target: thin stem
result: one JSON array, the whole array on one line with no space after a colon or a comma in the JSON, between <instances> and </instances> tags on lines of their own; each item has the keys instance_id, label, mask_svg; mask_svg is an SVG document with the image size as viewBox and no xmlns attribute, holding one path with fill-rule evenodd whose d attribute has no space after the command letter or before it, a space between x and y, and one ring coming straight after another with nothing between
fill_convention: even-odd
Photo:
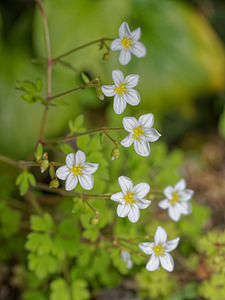
<instances>
[{"instance_id":1,"label":"thin stem","mask_svg":"<svg viewBox=\"0 0 225 300\"><path fill-rule=\"evenodd\" d=\"M88 206L93 212L96 217L98 215L98 213L92 205L86 200L85 202Z\"/></svg>"},{"instance_id":2,"label":"thin stem","mask_svg":"<svg viewBox=\"0 0 225 300\"><path fill-rule=\"evenodd\" d=\"M2 161L10 165L17 167L19 167L19 166L18 162L8 157L1 155L0 156L0 161Z\"/></svg>"},{"instance_id":3,"label":"thin stem","mask_svg":"<svg viewBox=\"0 0 225 300\"><path fill-rule=\"evenodd\" d=\"M102 132L112 130L122 130L125 128L121 127L102 127L93 129L83 132L79 133L75 133L71 135L66 136L53 139L46 141L48 143L59 143L63 141L68 141L72 140L77 137L86 135L90 135L90 134L98 132Z\"/></svg>"},{"instance_id":4,"label":"thin stem","mask_svg":"<svg viewBox=\"0 0 225 300\"><path fill-rule=\"evenodd\" d=\"M73 53L87 47L100 42L103 44L105 44L105 41L110 41L114 39L112 38L100 38L102 39L98 39L85 44L78 47L72 49L67 52L63 53L65 54L60 55L57 57L52 59L52 61L53 63Z\"/></svg>"},{"instance_id":5,"label":"thin stem","mask_svg":"<svg viewBox=\"0 0 225 300\"><path fill-rule=\"evenodd\" d=\"M46 45L47 57L47 95L46 99L49 103L51 100L52 80L52 66L51 51L51 47L50 38L47 20L46 15L44 9L40 0L36 0L36 2L39 7L42 17L44 28ZM39 136L39 140L42 144L43 142L44 134L45 130L48 112L48 105L46 105L44 109L44 110L41 127Z\"/></svg>"},{"instance_id":6,"label":"thin stem","mask_svg":"<svg viewBox=\"0 0 225 300\"><path fill-rule=\"evenodd\" d=\"M114 139L108 134L106 129L103 129L103 133L114 143L117 148L118 145L118 141L117 141Z\"/></svg>"},{"instance_id":7,"label":"thin stem","mask_svg":"<svg viewBox=\"0 0 225 300\"><path fill-rule=\"evenodd\" d=\"M74 92L78 90L86 89L87 88L93 87L96 85L87 84L89 85L84 85L74 88L58 94L51 96L50 100L52 100L58 98L59 98L66 95Z\"/></svg>"},{"instance_id":8,"label":"thin stem","mask_svg":"<svg viewBox=\"0 0 225 300\"><path fill-rule=\"evenodd\" d=\"M40 215L43 215L43 212L41 207L38 202L34 196L35 195L32 195L30 191L28 191L25 196L25 199L27 199L28 203L29 201L32 206L35 212Z\"/></svg>"},{"instance_id":9,"label":"thin stem","mask_svg":"<svg viewBox=\"0 0 225 300\"><path fill-rule=\"evenodd\" d=\"M36 189L37 189L45 191L52 193L54 193L58 194L62 196L69 197L78 197L83 199L90 198L101 198L110 199L111 195L107 194L89 194L85 193L71 192L67 192L66 190L59 188L49 188L49 186L44 184L38 184L33 188Z\"/></svg>"}]
</instances>

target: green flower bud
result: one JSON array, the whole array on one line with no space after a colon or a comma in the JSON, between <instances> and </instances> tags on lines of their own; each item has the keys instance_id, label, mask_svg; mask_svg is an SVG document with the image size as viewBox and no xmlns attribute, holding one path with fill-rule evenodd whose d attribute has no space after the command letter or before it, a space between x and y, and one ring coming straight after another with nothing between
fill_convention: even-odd
<instances>
[{"instance_id":1,"label":"green flower bud","mask_svg":"<svg viewBox=\"0 0 225 300\"><path fill-rule=\"evenodd\" d=\"M112 151L111 156L111 160L113 160L118 158L120 154L119 148L117 147L115 147Z\"/></svg>"},{"instance_id":2,"label":"green flower bud","mask_svg":"<svg viewBox=\"0 0 225 300\"><path fill-rule=\"evenodd\" d=\"M90 219L90 224L93 225L97 225L99 223L99 219L98 215L96 215Z\"/></svg>"},{"instance_id":3,"label":"green flower bud","mask_svg":"<svg viewBox=\"0 0 225 300\"><path fill-rule=\"evenodd\" d=\"M90 80L86 74L82 72L81 74L82 80L83 80L85 84L87 84L91 81Z\"/></svg>"},{"instance_id":4,"label":"green flower bud","mask_svg":"<svg viewBox=\"0 0 225 300\"><path fill-rule=\"evenodd\" d=\"M98 97L100 100L104 100L104 94L103 94L100 86L97 86L96 89L96 93Z\"/></svg>"},{"instance_id":5,"label":"green flower bud","mask_svg":"<svg viewBox=\"0 0 225 300\"><path fill-rule=\"evenodd\" d=\"M49 165L49 161L47 159L43 159L45 160L42 160L40 165L41 169L41 173L43 173L48 169Z\"/></svg>"},{"instance_id":6,"label":"green flower bud","mask_svg":"<svg viewBox=\"0 0 225 300\"><path fill-rule=\"evenodd\" d=\"M104 61L105 59L105 61L109 60L110 56L110 54L111 53L107 52L105 53L104 53L103 57L102 57Z\"/></svg>"},{"instance_id":7,"label":"green flower bud","mask_svg":"<svg viewBox=\"0 0 225 300\"><path fill-rule=\"evenodd\" d=\"M54 179L50 182L49 187L52 188L58 188L59 184L59 181L56 179Z\"/></svg>"},{"instance_id":8,"label":"green flower bud","mask_svg":"<svg viewBox=\"0 0 225 300\"><path fill-rule=\"evenodd\" d=\"M43 147L41 143L39 143L36 150L35 155L36 161L40 161L42 157L43 153Z\"/></svg>"}]
</instances>

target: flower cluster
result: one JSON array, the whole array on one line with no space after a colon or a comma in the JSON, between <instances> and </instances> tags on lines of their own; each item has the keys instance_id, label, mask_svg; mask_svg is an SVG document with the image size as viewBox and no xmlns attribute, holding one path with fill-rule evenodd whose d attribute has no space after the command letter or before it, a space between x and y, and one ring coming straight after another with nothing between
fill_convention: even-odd
<instances>
[{"instance_id":1,"label":"flower cluster","mask_svg":"<svg viewBox=\"0 0 225 300\"><path fill-rule=\"evenodd\" d=\"M111 195L111 200L118 203L117 210L118 216L123 218L127 216L130 222L135 223L140 219L140 209L147 209L152 202L146 198L150 191L150 187L148 183L139 183L134 186L131 179L125 176L120 176L118 179L121 191ZM154 115L150 112L139 117L138 121L135 117L126 116L122 119L123 126L128 135L120 142L123 147L129 147L133 144L137 154L146 157L150 155L150 147L149 143L157 141L161 135L157 130L153 128L154 122ZM120 115L125 111L127 104L134 106L138 105L141 99L139 93L135 88L139 81L139 75L135 74L131 74L125 77L119 69L112 72L113 85L103 85L101 88L104 95L108 97L114 97L113 108L116 114ZM89 190L93 188L94 182L94 178L92 174L98 170L98 164L86 163L86 158L84 152L78 150L76 154L70 153L66 158L66 165L59 168L56 173L58 178L66 181L65 188L69 191L73 190L79 182L84 189ZM174 270L174 264L172 256L168 253L176 248L179 242L179 237L167 242L167 233L160 225L155 232L154 242L148 242L140 243L139 246L142 251L151 257L146 266L146 270L153 271L158 269L160 264L166 270L170 272ZM158 205L163 209L168 209L168 213L171 219L178 221L182 215L188 215L191 211L191 205L189 201L192 197L193 191L186 188L186 184L183 178L174 187L168 186L164 191L166 199L161 200ZM132 54L138 57L144 57L146 54L146 48L139 40L141 36L141 30L138 28L131 32L127 23L123 22L119 29L119 37L111 43L111 51L120 50L119 62L123 65L129 64ZM127 263L127 268L131 268L133 264L128 251L122 251L121 256L122 260ZM118 158L119 154L119 150L116 143L116 147L112 153L112 159Z\"/></svg>"}]
</instances>

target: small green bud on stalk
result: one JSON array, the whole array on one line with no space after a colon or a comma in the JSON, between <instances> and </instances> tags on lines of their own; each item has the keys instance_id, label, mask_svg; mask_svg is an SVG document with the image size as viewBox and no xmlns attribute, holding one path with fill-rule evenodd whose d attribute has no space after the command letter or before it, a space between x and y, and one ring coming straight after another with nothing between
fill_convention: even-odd
<instances>
[{"instance_id":1,"label":"small green bud on stalk","mask_svg":"<svg viewBox=\"0 0 225 300\"><path fill-rule=\"evenodd\" d=\"M104 94L103 94L100 86L97 86L96 89L96 93L98 97L100 100L104 100Z\"/></svg>"},{"instance_id":2,"label":"small green bud on stalk","mask_svg":"<svg viewBox=\"0 0 225 300\"><path fill-rule=\"evenodd\" d=\"M59 181L56 179L54 179L50 182L49 187L52 188L58 188L59 184Z\"/></svg>"},{"instance_id":3,"label":"small green bud on stalk","mask_svg":"<svg viewBox=\"0 0 225 300\"><path fill-rule=\"evenodd\" d=\"M41 143L39 143L36 150L35 155L36 161L40 161L42 157L43 153L43 147Z\"/></svg>"},{"instance_id":4,"label":"small green bud on stalk","mask_svg":"<svg viewBox=\"0 0 225 300\"><path fill-rule=\"evenodd\" d=\"M41 173L43 173L48 169L49 165L49 161L46 159L44 160L42 160L40 165L41 169Z\"/></svg>"},{"instance_id":5,"label":"small green bud on stalk","mask_svg":"<svg viewBox=\"0 0 225 300\"><path fill-rule=\"evenodd\" d=\"M83 80L85 84L89 84L90 80L86 74L82 72L81 74L82 80Z\"/></svg>"},{"instance_id":6,"label":"small green bud on stalk","mask_svg":"<svg viewBox=\"0 0 225 300\"><path fill-rule=\"evenodd\" d=\"M96 215L90 219L90 224L93 225L97 225L99 223L99 219L98 215Z\"/></svg>"},{"instance_id":7,"label":"small green bud on stalk","mask_svg":"<svg viewBox=\"0 0 225 300\"><path fill-rule=\"evenodd\" d=\"M112 151L111 156L111 160L118 159L118 158L120 154L119 148L117 147L115 147Z\"/></svg>"},{"instance_id":8,"label":"small green bud on stalk","mask_svg":"<svg viewBox=\"0 0 225 300\"><path fill-rule=\"evenodd\" d=\"M102 58L104 58L102 59L106 61L110 59L110 54L111 53L108 52L104 53L104 54Z\"/></svg>"}]
</instances>

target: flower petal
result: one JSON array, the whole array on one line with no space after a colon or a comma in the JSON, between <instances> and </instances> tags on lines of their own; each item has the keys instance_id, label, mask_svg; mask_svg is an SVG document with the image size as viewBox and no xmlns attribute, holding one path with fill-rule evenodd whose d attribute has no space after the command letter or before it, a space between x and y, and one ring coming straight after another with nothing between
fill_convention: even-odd
<instances>
[{"instance_id":1,"label":"flower petal","mask_svg":"<svg viewBox=\"0 0 225 300\"><path fill-rule=\"evenodd\" d=\"M181 191L185 189L186 187L186 183L184 179L179 180L175 185L174 188L176 191Z\"/></svg>"},{"instance_id":2,"label":"flower petal","mask_svg":"<svg viewBox=\"0 0 225 300\"><path fill-rule=\"evenodd\" d=\"M125 176L120 176L118 179L119 184L123 193L125 194L128 192L126 191L131 191L133 187L133 183L130 178L129 178Z\"/></svg>"},{"instance_id":3,"label":"flower petal","mask_svg":"<svg viewBox=\"0 0 225 300\"><path fill-rule=\"evenodd\" d=\"M164 190L164 195L170 200L172 200L173 196L172 195L174 191L174 188L171 186L167 186Z\"/></svg>"},{"instance_id":4,"label":"flower petal","mask_svg":"<svg viewBox=\"0 0 225 300\"><path fill-rule=\"evenodd\" d=\"M155 244L154 242L142 242L144 243L139 243L138 247L139 245L139 247L145 254L150 255L153 253L154 253L153 248Z\"/></svg>"},{"instance_id":5,"label":"flower petal","mask_svg":"<svg viewBox=\"0 0 225 300\"><path fill-rule=\"evenodd\" d=\"M157 257L153 254L152 255L146 266L146 269L149 271L154 271L158 269L159 267L159 258Z\"/></svg>"},{"instance_id":6,"label":"flower petal","mask_svg":"<svg viewBox=\"0 0 225 300\"><path fill-rule=\"evenodd\" d=\"M112 200L121 204L123 202L123 198L124 196L122 192L118 192L111 195L111 200Z\"/></svg>"},{"instance_id":7,"label":"flower petal","mask_svg":"<svg viewBox=\"0 0 225 300\"><path fill-rule=\"evenodd\" d=\"M92 174L96 172L98 168L99 164L93 163L85 163L84 166L83 172L86 174Z\"/></svg>"},{"instance_id":8,"label":"flower petal","mask_svg":"<svg viewBox=\"0 0 225 300\"><path fill-rule=\"evenodd\" d=\"M117 213L119 217L125 217L127 216L130 209L130 205L128 204L119 204L117 207Z\"/></svg>"},{"instance_id":9,"label":"flower petal","mask_svg":"<svg viewBox=\"0 0 225 300\"><path fill-rule=\"evenodd\" d=\"M139 198L143 198L149 193L150 189L150 188L149 184L145 183L140 183L136 185L135 185L133 189L133 191L136 195Z\"/></svg>"},{"instance_id":10,"label":"flower petal","mask_svg":"<svg viewBox=\"0 0 225 300\"><path fill-rule=\"evenodd\" d=\"M127 83L127 87L128 89L131 88L135 87L138 83L139 79L139 75L135 74L131 74L131 75L126 76L125 81Z\"/></svg>"},{"instance_id":11,"label":"flower petal","mask_svg":"<svg viewBox=\"0 0 225 300\"><path fill-rule=\"evenodd\" d=\"M130 209L128 215L129 220L133 223L136 223L140 217L140 211L137 205L135 204L133 204Z\"/></svg>"},{"instance_id":12,"label":"flower petal","mask_svg":"<svg viewBox=\"0 0 225 300\"><path fill-rule=\"evenodd\" d=\"M126 50L122 49L120 53L119 60L119 61L121 65L125 65L128 64L131 59L131 54L129 50Z\"/></svg>"},{"instance_id":13,"label":"flower petal","mask_svg":"<svg viewBox=\"0 0 225 300\"><path fill-rule=\"evenodd\" d=\"M136 118L134 117L124 117L122 123L123 121L123 125L126 131L131 132L133 135L133 128L138 127L138 123Z\"/></svg>"},{"instance_id":14,"label":"flower petal","mask_svg":"<svg viewBox=\"0 0 225 300\"><path fill-rule=\"evenodd\" d=\"M115 95L116 93L114 89L115 89L115 86L113 85L103 85L101 88L104 95L108 97L111 97Z\"/></svg>"},{"instance_id":15,"label":"flower petal","mask_svg":"<svg viewBox=\"0 0 225 300\"><path fill-rule=\"evenodd\" d=\"M121 39L118 38L114 40L113 40L110 47L112 51L115 51L120 50L124 47L123 46L120 42L121 42Z\"/></svg>"},{"instance_id":16,"label":"flower petal","mask_svg":"<svg viewBox=\"0 0 225 300\"><path fill-rule=\"evenodd\" d=\"M140 58L145 56L146 54L146 48L143 43L135 41L133 41L132 46L130 49L130 50L136 57Z\"/></svg>"},{"instance_id":17,"label":"flower petal","mask_svg":"<svg viewBox=\"0 0 225 300\"><path fill-rule=\"evenodd\" d=\"M85 174L84 175L78 176L79 181L82 187L87 190L91 190L93 187L94 183L94 179L93 175Z\"/></svg>"},{"instance_id":18,"label":"flower petal","mask_svg":"<svg viewBox=\"0 0 225 300\"><path fill-rule=\"evenodd\" d=\"M162 209L168 209L168 208L170 205L168 199L165 199L161 200L158 204L158 206Z\"/></svg>"},{"instance_id":19,"label":"flower petal","mask_svg":"<svg viewBox=\"0 0 225 300\"><path fill-rule=\"evenodd\" d=\"M192 206L190 202L181 202L179 204L181 209L181 213L184 215L187 215L191 213L192 211Z\"/></svg>"},{"instance_id":20,"label":"flower petal","mask_svg":"<svg viewBox=\"0 0 225 300\"><path fill-rule=\"evenodd\" d=\"M144 128L144 132L148 142L153 142L157 141L160 137L161 135L156 129L152 128L148 129L150 128Z\"/></svg>"},{"instance_id":21,"label":"flower petal","mask_svg":"<svg viewBox=\"0 0 225 300\"><path fill-rule=\"evenodd\" d=\"M144 209L148 207L150 207L148 206L152 203L151 202L150 200L143 199L139 199L139 198L135 201L137 202L135 202L139 209Z\"/></svg>"},{"instance_id":22,"label":"flower petal","mask_svg":"<svg viewBox=\"0 0 225 300\"><path fill-rule=\"evenodd\" d=\"M126 102L123 98L118 96L119 95L115 95L114 100L113 107L116 114L122 114L126 107Z\"/></svg>"},{"instance_id":23,"label":"flower petal","mask_svg":"<svg viewBox=\"0 0 225 300\"><path fill-rule=\"evenodd\" d=\"M136 90L132 89L128 89L127 94L124 95L124 97L127 103L133 106L135 106L139 104L141 99L140 100L140 95Z\"/></svg>"},{"instance_id":24,"label":"flower petal","mask_svg":"<svg viewBox=\"0 0 225 300\"><path fill-rule=\"evenodd\" d=\"M139 141L135 140L134 141L134 148L137 154L138 154L145 157L149 155L150 155L150 147L146 139L140 139Z\"/></svg>"},{"instance_id":25,"label":"flower petal","mask_svg":"<svg viewBox=\"0 0 225 300\"><path fill-rule=\"evenodd\" d=\"M180 220L181 214L181 210L179 205L177 204L173 205L173 206L171 205L168 210L168 214L171 219L176 222Z\"/></svg>"},{"instance_id":26,"label":"flower petal","mask_svg":"<svg viewBox=\"0 0 225 300\"><path fill-rule=\"evenodd\" d=\"M86 159L85 153L82 151L79 150L76 152L75 159L76 166L80 164L81 165L83 165L85 163Z\"/></svg>"},{"instance_id":27,"label":"flower petal","mask_svg":"<svg viewBox=\"0 0 225 300\"><path fill-rule=\"evenodd\" d=\"M141 116L140 117L138 121L139 125L142 125L140 126L151 128L153 126L154 122L154 115L151 113L147 113L149 114L145 114Z\"/></svg>"},{"instance_id":28,"label":"flower petal","mask_svg":"<svg viewBox=\"0 0 225 300\"><path fill-rule=\"evenodd\" d=\"M177 248L180 238L178 237L176 238L166 242L166 251L168 252L172 251L176 248Z\"/></svg>"},{"instance_id":29,"label":"flower petal","mask_svg":"<svg viewBox=\"0 0 225 300\"><path fill-rule=\"evenodd\" d=\"M73 164L75 164L75 154L73 153L71 153L67 155L66 158L66 164L69 169L73 167Z\"/></svg>"},{"instance_id":30,"label":"flower petal","mask_svg":"<svg viewBox=\"0 0 225 300\"><path fill-rule=\"evenodd\" d=\"M169 253L165 253L164 256L160 256L159 258L163 269L164 268L166 270L170 272L172 272L174 268L174 262L172 257Z\"/></svg>"},{"instance_id":31,"label":"flower petal","mask_svg":"<svg viewBox=\"0 0 225 300\"><path fill-rule=\"evenodd\" d=\"M76 176L74 176L71 172L66 179L65 188L68 192L69 191L73 190L76 186L78 182L78 180Z\"/></svg>"},{"instance_id":32,"label":"flower petal","mask_svg":"<svg viewBox=\"0 0 225 300\"><path fill-rule=\"evenodd\" d=\"M64 180L66 179L70 172L68 167L65 165L57 169L56 174L59 179Z\"/></svg>"},{"instance_id":33,"label":"flower petal","mask_svg":"<svg viewBox=\"0 0 225 300\"><path fill-rule=\"evenodd\" d=\"M112 78L116 86L120 85L119 84L119 83L124 82L124 77L123 73L119 70L113 70L112 73Z\"/></svg>"},{"instance_id":34,"label":"flower petal","mask_svg":"<svg viewBox=\"0 0 225 300\"><path fill-rule=\"evenodd\" d=\"M119 34L120 38L123 38L125 36L129 36L131 34L129 26L127 22L123 22L120 26L119 30Z\"/></svg>"},{"instance_id":35,"label":"flower petal","mask_svg":"<svg viewBox=\"0 0 225 300\"><path fill-rule=\"evenodd\" d=\"M181 201L187 201L191 200L191 199L193 195L193 191L191 190L185 190L183 191L179 191L178 193L180 202Z\"/></svg>"},{"instance_id":36,"label":"flower petal","mask_svg":"<svg viewBox=\"0 0 225 300\"><path fill-rule=\"evenodd\" d=\"M158 226L156 230L154 238L155 242L156 245L161 244L166 242L167 238L167 234L165 230L166 229L164 229L160 226Z\"/></svg>"},{"instance_id":37,"label":"flower petal","mask_svg":"<svg viewBox=\"0 0 225 300\"><path fill-rule=\"evenodd\" d=\"M139 26L138 28L134 30L131 32L131 36L134 41L138 41L140 39L141 35L141 29Z\"/></svg>"},{"instance_id":38,"label":"flower petal","mask_svg":"<svg viewBox=\"0 0 225 300\"><path fill-rule=\"evenodd\" d=\"M133 139L132 134L130 134L126 137L120 142L122 146L127 147L131 146L133 142Z\"/></svg>"}]
</instances>

